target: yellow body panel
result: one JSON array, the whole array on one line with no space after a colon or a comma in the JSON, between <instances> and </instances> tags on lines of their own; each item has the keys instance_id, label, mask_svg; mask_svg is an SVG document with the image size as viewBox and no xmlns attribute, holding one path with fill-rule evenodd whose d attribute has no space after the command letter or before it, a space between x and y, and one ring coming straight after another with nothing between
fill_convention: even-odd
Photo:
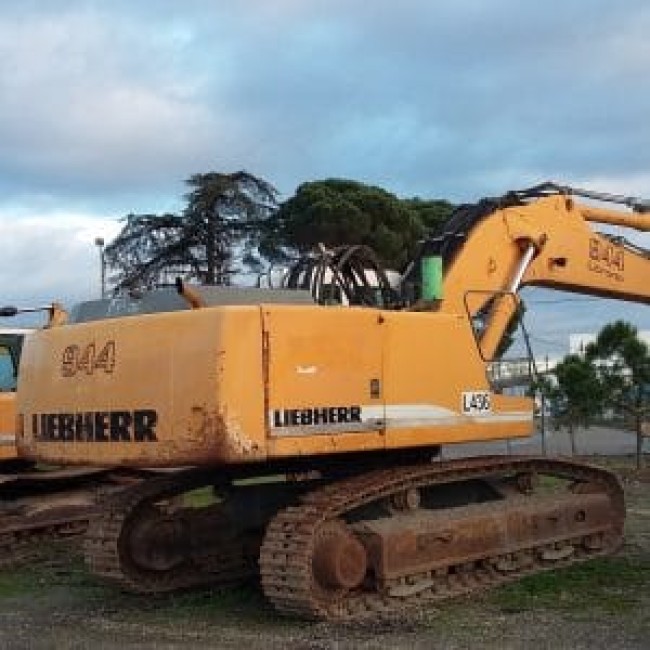
<instances>
[{"instance_id":1,"label":"yellow body panel","mask_svg":"<svg viewBox=\"0 0 650 650\"><path fill-rule=\"evenodd\" d=\"M14 392L0 392L0 461L17 459L18 455L15 440L15 427L16 413L15 408L16 396Z\"/></svg>"},{"instance_id":2,"label":"yellow body panel","mask_svg":"<svg viewBox=\"0 0 650 650\"><path fill-rule=\"evenodd\" d=\"M215 307L116 319L53 328L35 333L24 347L19 381L20 449L25 456L53 463L150 466L206 465L254 462L274 458L427 445L528 435L533 422L530 400L493 396L466 317L428 312L391 312L361 308L275 305Z\"/></svg>"},{"instance_id":3,"label":"yellow body panel","mask_svg":"<svg viewBox=\"0 0 650 650\"><path fill-rule=\"evenodd\" d=\"M387 406L387 447L393 448L426 444L439 444L517 437L531 434L532 414L530 400L491 394L491 412L471 415L463 413L462 394L491 392L483 363L466 316L426 312L387 312L385 316L385 399ZM407 407L400 416L400 405Z\"/></svg>"},{"instance_id":4,"label":"yellow body panel","mask_svg":"<svg viewBox=\"0 0 650 650\"><path fill-rule=\"evenodd\" d=\"M262 363L259 308L229 307L217 310L186 311L116 319L44 330L34 334L23 352L19 382L19 409L23 424L19 444L22 454L60 463L147 465L174 466L260 457L264 452ZM63 361L66 350L77 349L79 358L92 345L96 353L110 343L114 346L113 368L67 368ZM138 412L156 412L154 435L144 435L138 441L132 421L125 434L111 426L111 414L127 412L133 421ZM71 433L61 417L72 415L75 421Z\"/></svg>"}]
</instances>

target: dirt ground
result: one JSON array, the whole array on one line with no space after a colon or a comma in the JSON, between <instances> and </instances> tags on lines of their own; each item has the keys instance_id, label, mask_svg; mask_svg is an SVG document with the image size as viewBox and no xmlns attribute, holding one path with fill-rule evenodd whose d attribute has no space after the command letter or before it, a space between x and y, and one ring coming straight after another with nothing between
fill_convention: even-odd
<instances>
[{"instance_id":1,"label":"dirt ground","mask_svg":"<svg viewBox=\"0 0 650 650\"><path fill-rule=\"evenodd\" d=\"M635 473L630 460L613 462L623 472L628 511L625 546L617 556L535 577L481 595L430 606L399 621L349 626L298 622L278 617L254 587L223 593L204 591L159 598L127 595L93 580L75 554L63 549L45 549L38 563L0 572L0 647L21 649L72 648L114 649L145 648L233 648L251 650L281 648L309 649L378 648L570 648L609 649L650 647L650 471Z\"/></svg>"}]
</instances>

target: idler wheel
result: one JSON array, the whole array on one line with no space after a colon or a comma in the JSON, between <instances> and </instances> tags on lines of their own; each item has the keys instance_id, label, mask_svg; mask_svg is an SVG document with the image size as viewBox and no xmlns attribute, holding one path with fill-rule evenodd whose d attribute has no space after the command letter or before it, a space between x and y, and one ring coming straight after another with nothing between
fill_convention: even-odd
<instances>
[{"instance_id":1,"label":"idler wheel","mask_svg":"<svg viewBox=\"0 0 650 650\"><path fill-rule=\"evenodd\" d=\"M189 542L185 522L180 519L174 519L159 513L154 509L146 509L136 524L131 526L128 532L128 546L132 560L141 568L156 571L168 571L185 561L189 548Z\"/></svg>"},{"instance_id":2,"label":"idler wheel","mask_svg":"<svg viewBox=\"0 0 650 650\"><path fill-rule=\"evenodd\" d=\"M338 521L326 522L320 529L315 544L312 565L314 576L317 581L322 587L334 589L353 589L361 584L366 574L367 566L367 558L366 551L362 543L348 530L343 522Z\"/></svg>"}]
</instances>

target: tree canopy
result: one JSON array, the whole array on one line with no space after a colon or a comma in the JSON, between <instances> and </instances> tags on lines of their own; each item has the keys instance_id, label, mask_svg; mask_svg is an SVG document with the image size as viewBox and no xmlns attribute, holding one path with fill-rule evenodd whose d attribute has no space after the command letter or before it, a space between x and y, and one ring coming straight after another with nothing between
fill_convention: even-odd
<instances>
[{"instance_id":1,"label":"tree canopy","mask_svg":"<svg viewBox=\"0 0 650 650\"><path fill-rule=\"evenodd\" d=\"M647 345L638 338L638 330L631 324L620 319L605 326L599 333L595 342L588 345L585 351L586 358L597 365L599 374L607 388L607 399L612 406L625 410L635 409L647 402L648 395L645 388L650 387L650 352Z\"/></svg>"},{"instance_id":2,"label":"tree canopy","mask_svg":"<svg viewBox=\"0 0 650 650\"><path fill-rule=\"evenodd\" d=\"M638 338L637 329L629 323L620 320L604 326L598 334L595 342L587 346L584 355L567 355L554 369L556 384L548 391L556 422L568 427L573 442L573 431L576 426L585 426L608 410L632 419L637 433L637 457L640 465L642 446L642 424L650 412L650 353L646 344Z\"/></svg>"},{"instance_id":3,"label":"tree canopy","mask_svg":"<svg viewBox=\"0 0 650 650\"><path fill-rule=\"evenodd\" d=\"M555 367L554 372L557 383L550 395L553 406L555 420L557 424L566 426L569 432L573 453L576 453L575 434L575 427L580 426L588 426L595 416L601 413L603 408L603 389L593 365L586 359L578 355L572 354L567 356Z\"/></svg>"},{"instance_id":4,"label":"tree canopy","mask_svg":"<svg viewBox=\"0 0 650 650\"><path fill-rule=\"evenodd\" d=\"M585 351L585 357L594 367L601 383L606 404L614 410L633 420L637 436L637 458L640 465L642 449L642 424L650 413L650 352L648 346L638 338L638 331L632 324L619 320L604 327L599 333L595 342L588 345Z\"/></svg>"},{"instance_id":5,"label":"tree canopy","mask_svg":"<svg viewBox=\"0 0 650 650\"><path fill-rule=\"evenodd\" d=\"M186 181L190 191L185 195L186 205L180 214L129 214L123 229L105 251L107 265L112 270L111 279L115 289L149 288L170 282L176 275L205 284L229 284L240 263L248 270L259 270L262 258L274 262L292 259L311 250L320 242L331 248L346 245L363 245L372 248L384 265L401 270L414 255L419 241L439 229L454 208L445 200L402 199L380 188L350 180L332 179L305 183L299 186L294 196L278 206L276 189L266 181L247 172L229 173L212 172L194 175Z\"/></svg>"},{"instance_id":6,"label":"tree canopy","mask_svg":"<svg viewBox=\"0 0 650 650\"><path fill-rule=\"evenodd\" d=\"M240 256L249 267L258 263L257 246L265 222L277 207L277 193L274 187L264 180L244 171L227 174L214 172L193 175L186 182L190 189L185 197L187 204L181 214L129 214L123 229L105 251L107 264L115 271L113 278L116 288L148 288L163 284L174 274L206 284L230 284L231 276L237 270L235 259Z\"/></svg>"},{"instance_id":7,"label":"tree canopy","mask_svg":"<svg viewBox=\"0 0 650 650\"><path fill-rule=\"evenodd\" d=\"M401 199L381 188L350 180L330 179L305 183L299 186L294 196L285 201L269 221L270 228L262 241L261 252L270 259L279 260L286 259L295 253L302 254L307 252L320 242L331 247L348 244L359 244L371 247L385 264L398 270L403 268L414 253L418 242L431 231L437 230L450 214L454 206L443 200Z\"/></svg>"}]
</instances>

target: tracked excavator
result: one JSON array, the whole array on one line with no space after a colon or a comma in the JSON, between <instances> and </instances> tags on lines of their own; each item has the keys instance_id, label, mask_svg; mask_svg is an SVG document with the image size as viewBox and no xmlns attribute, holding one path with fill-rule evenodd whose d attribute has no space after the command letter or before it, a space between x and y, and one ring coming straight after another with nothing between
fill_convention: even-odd
<instances>
[{"instance_id":1,"label":"tracked excavator","mask_svg":"<svg viewBox=\"0 0 650 650\"><path fill-rule=\"evenodd\" d=\"M124 589L152 594L207 584L232 584L259 572L263 593L282 614L335 621L373 618L614 552L621 544L625 513L622 488L612 472L579 462L541 457L486 456L441 461L440 445L527 437L533 429L532 400L495 392L485 371L519 305L518 291L529 284L649 304L649 253L630 241L598 230L596 224L650 231L649 204L641 200L547 184L458 208L441 234L424 243L420 261L404 281L420 288L412 301L358 281L360 274L338 272L347 306L315 304L309 292L190 287L178 281L179 296L166 295L161 302L84 305L68 323L33 333L24 346L18 389L18 444L22 457L62 465L183 468L107 495L86 533L85 550L89 570Z\"/></svg>"}]
</instances>

